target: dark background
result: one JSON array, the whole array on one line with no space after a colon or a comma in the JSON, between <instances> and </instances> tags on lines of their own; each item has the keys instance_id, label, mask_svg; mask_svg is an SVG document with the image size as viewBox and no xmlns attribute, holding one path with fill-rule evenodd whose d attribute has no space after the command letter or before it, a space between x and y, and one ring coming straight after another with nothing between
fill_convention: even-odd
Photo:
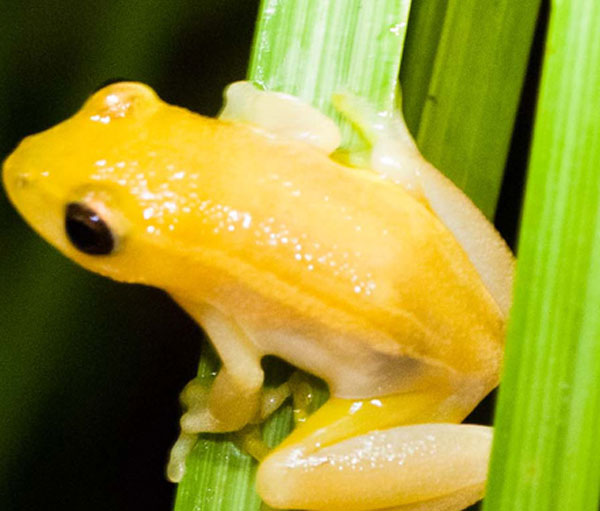
<instances>
[{"instance_id":1,"label":"dark background","mask_svg":"<svg viewBox=\"0 0 600 511\"><path fill-rule=\"evenodd\" d=\"M86 272L58 254L20 220L0 190L0 509L8 511L38 509L87 510L165 510L171 507L175 487L166 482L163 473L168 451L177 434L178 392L195 375L201 330L160 291L139 286L118 284ZM108 79L123 78L147 82L166 100L212 116L218 111L225 84L244 78L258 2L240 0L168 1L112 0L90 3L73 0L10 0L0 6L0 160L4 159L22 137L43 130L73 114L92 91ZM534 103L541 39L539 35L519 115L497 217L498 226L512 244L515 239ZM490 421L490 400L474 414L475 421Z\"/></svg>"}]
</instances>

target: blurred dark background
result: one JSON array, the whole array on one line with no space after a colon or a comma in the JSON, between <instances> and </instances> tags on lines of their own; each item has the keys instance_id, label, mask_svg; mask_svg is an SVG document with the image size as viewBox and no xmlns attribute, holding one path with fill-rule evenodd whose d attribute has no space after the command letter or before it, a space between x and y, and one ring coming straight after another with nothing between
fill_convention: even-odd
<instances>
[{"instance_id":1,"label":"blurred dark background","mask_svg":"<svg viewBox=\"0 0 600 511\"><path fill-rule=\"evenodd\" d=\"M196 372L201 332L162 292L139 286L120 285L86 272L58 254L23 223L0 190L0 507L3 511L52 509L73 510L170 510L175 487L165 480L164 468L168 451L177 434L178 393ZM26 0L2 2L0 9L0 161L27 135L47 128L74 113L91 92L108 79L125 78L149 83L164 99L213 116L219 109L224 85L244 77L259 2L234 0L170 1L104 0L96 3L73 0Z\"/></svg>"},{"instance_id":2,"label":"blurred dark background","mask_svg":"<svg viewBox=\"0 0 600 511\"><path fill-rule=\"evenodd\" d=\"M164 468L169 448L177 435L178 391L195 375L201 330L160 291L131 285L121 285L86 272L58 254L20 220L0 190L0 508L5 511L43 509L82 510L170 510L175 487L165 481ZM164 100L210 115L219 111L223 86L244 76L259 1L237 0L168 1L110 0L83 3L75 0L8 0L0 8L0 160L4 159L22 137L47 128L74 113L91 92L108 79L123 78L148 82ZM498 226L513 243L520 209L520 194L526 160L541 41L540 37L520 111L499 210ZM489 420L490 403L477 411L476 420Z\"/></svg>"}]
</instances>

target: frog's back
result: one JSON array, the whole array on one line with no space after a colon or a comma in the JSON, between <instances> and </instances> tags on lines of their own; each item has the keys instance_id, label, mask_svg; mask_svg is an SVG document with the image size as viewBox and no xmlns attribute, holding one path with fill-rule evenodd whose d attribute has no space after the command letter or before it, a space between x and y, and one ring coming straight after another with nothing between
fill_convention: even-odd
<instances>
[{"instance_id":1,"label":"frog's back","mask_svg":"<svg viewBox=\"0 0 600 511\"><path fill-rule=\"evenodd\" d=\"M203 246L219 257L223 272L235 275L236 282L242 282L252 304L246 317L250 327L293 330L308 335L342 335L345 343L363 344L387 357L417 360L463 372L497 372L502 350L503 317L463 250L431 210L400 187L383 180L373 172L345 167L305 144L270 137L244 125L205 119L192 130L196 115L182 123L181 130L188 137L181 165L188 166L194 161L196 180L191 179L195 202L191 207L189 232L194 231L192 246ZM223 284L218 300L247 300L236 284L236 293Z\"/></svg>"},{"instance_id":2,"label":"frog's back","mask_svg":"<svg viewBox=\"0 0 600 511\"><path fill-rule=\"evenodd\" d=\"M14 188L13 200L21 202L26 214L50 241L86 267L120 280L136 281L163 287L175 296L191 301L206 301L234 316L254 336L265 352L275 353L327 377L332 362L347 358L349 368L370 364L372 373L401 360L462 373L497 372L500 358L503 318L461 247L425 204L372 172L344 167L307 144L280 139L243 124L209 119L163 103L150 90L138 84L119 84L91 98L77 116L27 141L4 166L24 175L38 186L47 186L43 216L32 204L33 186ZM63 224L64 206L70 199L88 198L102 202L107 196L128 234L122 250L112 258L100 259L77 253L55 226ZM301 358L310 352L315 356L308 361ZM302 349L310 339L313 347Z\"/></svg>"}]
</instances>

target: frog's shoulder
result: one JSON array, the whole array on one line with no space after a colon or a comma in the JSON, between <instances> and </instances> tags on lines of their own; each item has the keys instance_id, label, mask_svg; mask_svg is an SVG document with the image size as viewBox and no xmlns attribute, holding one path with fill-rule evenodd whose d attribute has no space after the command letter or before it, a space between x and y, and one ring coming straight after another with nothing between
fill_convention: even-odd
<instances>
[{"instance_id":1,"label":"frog's shoulder","mask_svg":"<svg viewBox=\"0 0 600 511\"><path fill-rule=\"evenodd\" d=\"M240 81L233 83L226 88L224 94L224 105L219 115L219 119L228 121L241 122L249 125L269 136L305 142L327 154L331 153L340 145L341 137L340 131L334 121L307 103L294 96L279 92L271 92L260 90L249 82Z\"/></svg>"}]
</instances>

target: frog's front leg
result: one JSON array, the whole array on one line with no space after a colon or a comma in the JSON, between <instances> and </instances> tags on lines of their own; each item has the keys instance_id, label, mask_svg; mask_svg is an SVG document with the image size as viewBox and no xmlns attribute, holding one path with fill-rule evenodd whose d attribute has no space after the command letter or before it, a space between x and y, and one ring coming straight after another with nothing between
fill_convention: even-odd
<instances>
[{"instance_id":1,"label":"frog's front leg","mask_svg":"<svg viewBox=\"0 0 600 511\"><path fill-rule=\"evenodd\" d=\"M418 393L367 401L331 400L263 461L257 476L258 492L268 505L276 508L333 511L337 510L356 511L372 510L383 511L456 511L464 508L483 497L492 433L491 427L454 424L464 414L448 399L437 399L441 395L434 393ZM448 422L426 422L445 418ZM433 410L429 407L437 401L437 406Z\"/></svg>"},{"instance_id":2,"label":"frog's front leg","mask_svg":"<svg viewBox=\"0 0 600 511\"><path fill-rule=\"evenodd\" d=\"M189 409L181 418L181 425L183 433L214 432L225 432L239 430L254 419L259 412L261 404L261 392L264 376L260 363L262 355L232 318L224 314L215 308L205 304L199 305L175 298L179 304L202 326L210 339L222 361L223 365L209 391L200 384L193 382L185 388L182 399Z\"/></svg>"},{"instance_id":3,"label":"frog's front leg","mask_svg":"<svg viewBox=\"0 0 600 511\"><path fill-rule=\"evenodd\" d=\"M199 432L227 432L240 430L263 412L265 399L262 395L263 372L260 363L261 355L235 321L215 308L205 304L196 304L174 297L179 304L204 328L222 361L222 367L210 388L198 380L194 380L188 384L182 393L181 400L187 410L180 419L181 432L171 451L166 474L171 482L180 482L185 474L186 459L196 442ZM273 393L276 404L287 396L284 389ZM263 450L264 446L256 445L250 452ZM249 443L246 436L242 434L239 441ZM267 412L272 411L267 406Z\"/></svg>"}]
</instances>

